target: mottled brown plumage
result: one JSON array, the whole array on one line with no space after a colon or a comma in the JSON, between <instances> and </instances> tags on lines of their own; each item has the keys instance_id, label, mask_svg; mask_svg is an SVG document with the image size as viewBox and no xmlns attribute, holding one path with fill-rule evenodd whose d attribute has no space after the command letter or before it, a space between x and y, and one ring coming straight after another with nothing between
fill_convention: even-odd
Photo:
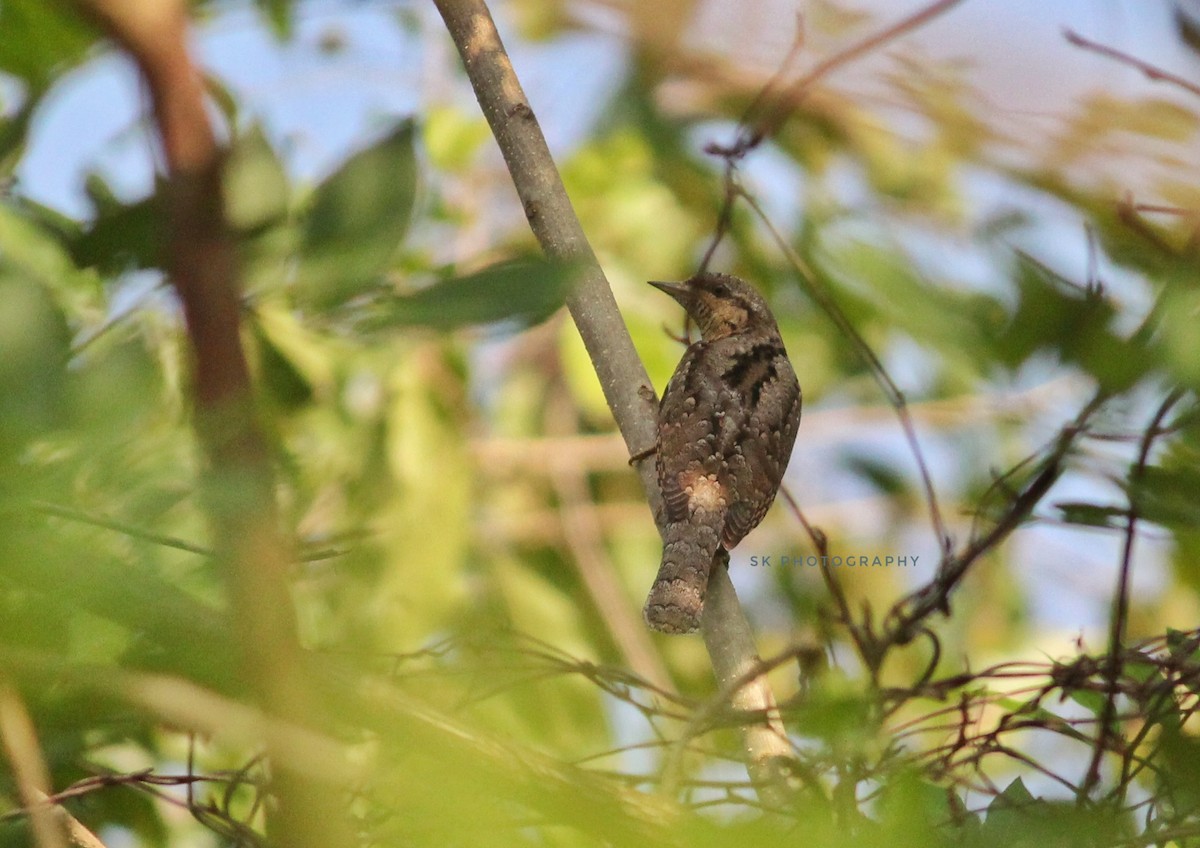
<instances>
[{"instance_id":1,"label":"mottled brown plumage","mask_svg":"<svg viewBox=\"0 0 1200 848\"><path fill-rule=\"evenodd\" d=\"M761 521L776 495L795 440L801 412L801 392L774 318L762 296L746 282L728 275L704 274L682 283L650 283L680 302L702 333L700 339L688 347L664 393L659 409L656 465L666 513L663 560L643 611L650 628L669 633L688 633L698 629L711 566L720 549L730 550Z\"/></svg>"}]
</instances>

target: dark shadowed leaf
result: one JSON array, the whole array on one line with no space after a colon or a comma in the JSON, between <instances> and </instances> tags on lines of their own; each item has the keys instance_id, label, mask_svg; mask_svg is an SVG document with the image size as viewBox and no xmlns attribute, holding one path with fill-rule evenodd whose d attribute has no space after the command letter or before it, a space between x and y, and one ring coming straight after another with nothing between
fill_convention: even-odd
<instances>
[{"instance_id":1,"label":"dark shadowed leaf","mask_svg":"<svg viewBox=\"0 0 1200 848\"><path fill-rule=\"evenodd\" d=\"M1142 518L1161 525L1189 529L1200 527L1200 499L1196 498L1200 490L1200 470L1190 466L1147 466L1137 481L1132 483L1131 494Z\"/></svg>"},{"instance_id":2,"label":"dark shadowed leaf","mask_svg":"<svg viewBox=\"0 0 1200 848\"><path fill-rule=\"evenodd\" d=\"M1110 505L1101 505L1079 502L1060 502L1053 505L1060 511L1061 519L1064 523L1096 527L1116 527L1120 525L1119 519L1127 514L1126 508Z\"/></svg>"},{"instance_id":3,"label":"dark shadowed leaf","mask_svg":"<svg viewBox=\"0 0 1200 848\"><path fill-rule=\"evenodd\" d=\"M392 297L376 302L364 322L366 329L420 325L446 330L462 326L508 321L529 325L542 321L563 304L575 274L574 266L545 260L522 260L498 264L474 274L446 280L410 295Z\"/></svg>"},{"instance_id":4,"label":"dark shadowed leaf","mask_svg":"<svg viewBox=\"0 0 1200 848\"><path fill-rule=\"evenodd\" d=\"M1038 351L1055 351L1063 362L1073 363L1089 373L1108 389L1118 391L1127 388L1145 373L1150 364L1150 358L1144 349L1116 335L1109 326L1115 313L1113 305L1098 292L1086 292L1055 276L1022 257L1018 263L1016 278L1020 293L1018 309L996 344L1000 359L1011 368L1017 367Z\"/></svg>"},{"instance_id":5,"label":"dark shadowed leaf","mask_svg":"<svg viewBox=\"0 0 1200 848\"><path fill-rule=\"evenodd\" d=\"M297 367L271 339L268 334L258 322L253 322L252 328L263 385L271 398L284 410L292 410L302 407L312 399L314 392L312 385L303 375Z\"/></svg>"},{"instance_id":6,"label":"dark shadowed leaf","mask_svg":"<svg viewBox=\"0 0 1200 848\"><path fill-rule=\"evenodd\" d=\"M16 113L0 122L0 174L7 178L20 160L23 153L28 131L32 117L41 100L30 96Z\"/></svg>"},{"instance_id":7,"label":"dark shadowed leaf","mask_svg":"<svg viewBox=\"0 0 1200 848\"><path fill-rule=\"evenodd\" d=\"M407 120L377 143L354 155L318 187L300 244L297 292L301 299L317 305L331 305L345 300L378 283L405 234L413 207L417 176L414 146L415 127Z\"/></svg>"},{"instance_id":8,"label":"dark shadowed leaf","mask_svg":"<svg viewBox=\"0 0 1200 848\"><path fill-rule=\"evenodd\" d=\"M115 197L103 179L96 175L90 175L86 183L86 190L95 207L96 213L93 224L69 245L73 256L79 267L94 268L104 275L115 275L129 270L159 267L162 259L162 201L157 193L127 205Z\"/></svg>"},{"instance_id":9,"label":"dark shadowed leaf","mask_svg":"<svg viewBox=\"0 0 1200 848\"><path fill-rule=\"evenodd\" d=\"M864 478L877 488L882 493L894 496L903 495L909 490L904 477L894 465L863 454L856 454L845 458L844 463L847 468L854 473Z\"/></svg>"}]
</instances>

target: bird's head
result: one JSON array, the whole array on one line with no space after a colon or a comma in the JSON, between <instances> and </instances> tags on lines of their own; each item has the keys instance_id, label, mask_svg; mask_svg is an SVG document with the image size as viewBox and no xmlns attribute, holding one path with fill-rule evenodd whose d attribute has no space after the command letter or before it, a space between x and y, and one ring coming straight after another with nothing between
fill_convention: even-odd
<instances>
[{"instance_id":1,"label":"bird's head","mask_svg":"<svg viewBox=\"0 0 1200 848\"><path fill-rule=\"evenodd\" d=\"M651 285L668 294L682 305L700 330L703 339L709 341L753 330L777 329L775 320L764 298L747 282L731 275L706 273L678 283L651 281Z\"/></svg>"}]
</instances>

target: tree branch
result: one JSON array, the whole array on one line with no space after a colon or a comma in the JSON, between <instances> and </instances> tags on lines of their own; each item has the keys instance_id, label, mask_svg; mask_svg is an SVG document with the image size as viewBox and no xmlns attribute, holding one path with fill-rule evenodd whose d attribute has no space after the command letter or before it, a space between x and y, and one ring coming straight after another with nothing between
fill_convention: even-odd
<instances>
[{"instance_id":1,"label":"tree branch","mask_svg":"<svg viewBox=\"0 0 1200 848\"><path fill-rule=\"evenodd\" d=\"M146 81L168 171L165 268L182 305L191 350L195 427L205 463L202 484L215 554L225 574L245 679L268 714L303 724L315 719L313 698L302 665L287 574L293 555L279 525L273 472L264 435L257 419L252 382L240 335L241 306L235 245L226 225L222 187L223 157L207 115L202 75L191 60L187 46L187 6L183 0L77 0L131 56ZM345 815L328 787L315 786L309 776L288 767L286 760L276 763L271 786L280 804L268 818L269 835L282 846L323 848L347 844Z\"/></svg>"},{"instance_id":2,"label":"tree branch","mask_svg":"<svg viewBox=\"0 0 1200 848\"><path fill-rule=\"evenodd\" d=\"M566 303L582 338L610 408L632 456L656 443L655 403L652 387L626 328L610 288L568 198L543 135L502 44L484 0L435 0L507 165L533 232L548 257L580 263L580 278ZM725 686L759 662L752 635L725 568L713 568L701 626L719 685ZM792 757L768 682L760 675L753 684L737 688L733 702L736 709L751 709L767 717L769 726L751 723L743 734L749 771L754 782L776 787L777 760ZM637 463L639 475L656 520L661 514L661 498L652 462Z\"/></svg>"}]
</instances>

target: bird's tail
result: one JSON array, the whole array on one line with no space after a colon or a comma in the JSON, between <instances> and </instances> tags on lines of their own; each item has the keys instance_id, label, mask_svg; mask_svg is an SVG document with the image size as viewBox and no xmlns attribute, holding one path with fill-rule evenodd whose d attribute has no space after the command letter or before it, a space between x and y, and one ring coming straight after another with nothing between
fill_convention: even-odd
<instances>
[{"instance_id":1,"label":"bird's tail","mask_svg":"<svg viewBox=\"0 0 1200 848\"><path fill-rule=\"evenodd\" d=\"M661 565L643 610L644 619L650 628L662 632L674 634L692 633L698 629L712 563L720 545L719 528L705 524L680 522L667 526Z\"/></svg>"}]
</instances>

